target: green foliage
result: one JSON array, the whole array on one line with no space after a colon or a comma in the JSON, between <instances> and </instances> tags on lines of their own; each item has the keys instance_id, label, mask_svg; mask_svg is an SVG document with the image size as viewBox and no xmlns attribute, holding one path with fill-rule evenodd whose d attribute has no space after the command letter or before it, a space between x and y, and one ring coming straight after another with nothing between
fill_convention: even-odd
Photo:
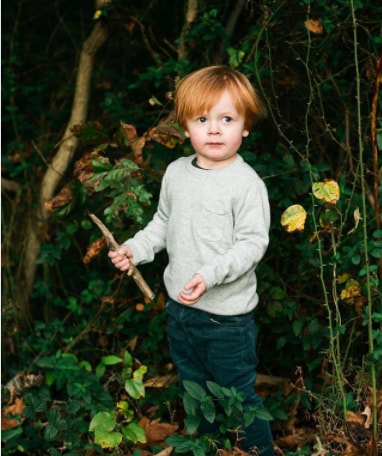
<instances>
[{"instance_id":1,"label":"green foliage","mask_svg":"<svg viewBox=\"0 0 382 456\"><path fill-rule=\"evenodd\" d=\"M75 354L58 352L53 356L37 359L34 368L44 373L45 386L28 390L23 397L25 407L18 416L20 425L2 433L2 452L6 455L21 451L28 453L38 449L42 455L47 451L59 454L59 448L65 448L65 454L82 454L82 450L93 449L103 454L100 448L118 448L124 441L125 445L134 445L138 442L145 442L144 430L136 424L136 406L132 403L145 395L143 379L147 367L142 365L134 370L134 360L129 352L125 351L122 358L115 355L104 356L93 374L89 361L79 361ZM122 370L113 374L113 381L124 388L130 400L115 400L111 392L100 381L108 378L106 370L121 364ZM94 443L89 443L91 435L94 435ZM120 395L118 387L116 398Z\"/></svg>"},{"instance_id":2,"label":"green foliage","mask_svg":"<svg viewBox=\"0 0 382 456\"><path fill-rule=\"evenodd\" d=\"M88 183L95 183L94 191L107 193L112 202L110 206L106 208L104 212L107 222L114 222L122 211L125 217L131 217L135 220L137 224L143 224L143 217L144 209L150 204L151 194L146 190L144 185L139 178L139 168L134 162L127 160L122 160L117 165L113 165L109 160L98 157L97 159L92 162L94 170L93 176L89 179Z\"/></svg>"},{"instance_id":3,"label":"green foliage","mask_svg":"<svg viewBox=\"0 0 382 456\"><path fill-rule=\"evenodd\" d=\"M94 432L94 442L104 448L116 448L125 440L129 445L139 442L145 443L146 441L144 430L132 421L134 417L134 410L126 400L122 400L117 403L116 410L108 411L101 411L95 414L92 419L89 426L89 431ZM141 365L138 369L133 370L133 359L130 353L125 350L123 358L113 355L106 356L101 359L101 363L97 366L96 373L97 378L101 377L105 374L106 366L113 366L121 363L123 367L120 376L116 377L119 383L124 385L124 389L130 397L137 400L145 396L145 390L143 382L143 377L147 370L146 366Z\"/></svg>"},{"instance_id":4,"label":"green foliage","mask_svg":"<svg viewBox=\"0 0 382 456\"><path fill-rule=\"evenodd\" d=\"M183 384L185 391L183 395L183 403L186 414L185 424L188 435L181 435L171 436L166 439L166 443L174 447L176 453L183 453L190 452L196 456L201 456L216 453L217 448L225 448L230 451L237 442L239 431L243 424L247 426L252 423L255 418L259 418L265 420L272 420L273 418L267 410L263 409L251 408L247 410L243 409L244 396L233 387L229 388L223 387L212 381L207 381L207 386L210 394L202 387L198 384L192 381L184 381ZM219 435L209 435L195 436L200 424L200 420L202 416L210 423L217 423L219 428Z\"/></svg>"}]
</instances>

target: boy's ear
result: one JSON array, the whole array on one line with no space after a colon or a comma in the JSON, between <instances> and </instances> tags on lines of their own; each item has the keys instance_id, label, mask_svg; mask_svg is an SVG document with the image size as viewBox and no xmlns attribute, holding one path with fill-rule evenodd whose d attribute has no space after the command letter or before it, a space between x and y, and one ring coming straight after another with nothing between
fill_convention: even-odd
<instances>
[{"instance_id":1,"label":"boy's ear","mask_svg":"<svg viewBox=\"0 0 382 456\"><path fill-rule=\"evenodd\" d=\"M244 137L248 137L249 133L249 130L243 130L242 135Z\"/></svg>"},{"instance_id":2,"label":"boy's ear","mask_svg":"<svg viewBox=\"0 0 382 456\"><path fill-rule=\"evenodd\" d=\"M190 137L189 132L187 131L183 132L185 133L185 137L188 138Z\"/></svg>"}]
</instances>

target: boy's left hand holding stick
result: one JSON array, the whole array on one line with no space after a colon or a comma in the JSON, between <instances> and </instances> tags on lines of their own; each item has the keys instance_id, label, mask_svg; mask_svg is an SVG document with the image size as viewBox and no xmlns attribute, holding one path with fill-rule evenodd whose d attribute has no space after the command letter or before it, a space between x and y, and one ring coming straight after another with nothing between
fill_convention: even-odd
<instances>
[{"instance_id":1,"label":"boy's left hand holding stick","mask_svg":"<svg viewBox=\"0 0 382 456\"><path fill-rule=\"evenodd\" d=\"M128 275L133 277L133 278L144 295L145 297L151 301L153 300L155 295L146 282L136 267L130 262L127 272ZM119 250L120 246L115 240L112 234L104 224L102 223L100 219L93 214L88 214L92 220L99 228L103 234L105 238L107 246L110 251L114 251Z\"/></svg>"}]
</instances>

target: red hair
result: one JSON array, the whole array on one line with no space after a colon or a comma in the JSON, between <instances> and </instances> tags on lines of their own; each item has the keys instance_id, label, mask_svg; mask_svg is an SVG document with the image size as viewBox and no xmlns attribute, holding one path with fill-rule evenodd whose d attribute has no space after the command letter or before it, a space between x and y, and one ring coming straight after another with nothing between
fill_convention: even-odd
<instances>
[{"instance_id":1,"label":"red hair","mask_svg":"<svg viewBox=\"0 0 382 456\"><path fill-rule=\"evenodd\" d=\"M216 103L223 92L228 91L232 99L234 105L238 113L244 116L245 122L244 129L252 130L256 122L260 119L266 116L266 109L262 100L245 75L228 67L221 65L202 68L193 72L181 79L176 88L175 99L175 113L179 124L184 130L188 119L206 112Z\"/></svg>"}]
</instances>

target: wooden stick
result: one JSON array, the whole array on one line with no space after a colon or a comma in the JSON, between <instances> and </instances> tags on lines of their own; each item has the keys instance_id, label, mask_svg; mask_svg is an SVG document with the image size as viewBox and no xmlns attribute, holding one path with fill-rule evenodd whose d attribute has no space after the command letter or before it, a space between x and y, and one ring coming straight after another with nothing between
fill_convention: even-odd
<instances>
[{"instance_id":1,"label":"wooden stick","mask_svg":"<svg viewBox=\"0 0 382 456\"><path fill-rule=\"evenodd\" d=\"M135 266L131 264L127 274L133 278L145 297L152 301L155 295L141 274ZM101 221L98 217L93 214L88 214L94 223L98 226L105 238L108 249L113 251L117 250L120 246L115 240L112 234L108 229Z\"/></svg>"}]
</instances>

